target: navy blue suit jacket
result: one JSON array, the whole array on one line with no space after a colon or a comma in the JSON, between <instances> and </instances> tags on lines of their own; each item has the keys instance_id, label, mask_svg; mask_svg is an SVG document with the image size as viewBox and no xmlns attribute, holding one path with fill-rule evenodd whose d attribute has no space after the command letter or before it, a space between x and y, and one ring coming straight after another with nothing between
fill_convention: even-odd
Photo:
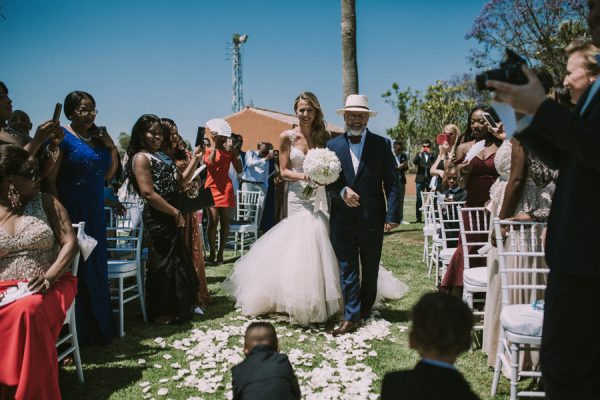
<instances>
[{"instance_id":1,"label":"navy blue suit jacket","mask_svg":"<svg viewBox=\"0 0 600 400\"><path fill-rule=\"evenodd\" d=\"M399 197L399 185L395 171L396 163L391 148L390 141L367 130L365 141L358 170L354 173L350 151L346 133L328 141L327 148L337 154L342 166L342 172L337 181L327 186L327 191L331 198L330 221L332 229L351 229L383 231L384 222L399 223L399 214L397 208ZM340 196L341 189L348 186L360 196L360 206L355 208L348 207ZM387 212L386 209L386 195L387 197Z\"/></svg>"}]
</instances>

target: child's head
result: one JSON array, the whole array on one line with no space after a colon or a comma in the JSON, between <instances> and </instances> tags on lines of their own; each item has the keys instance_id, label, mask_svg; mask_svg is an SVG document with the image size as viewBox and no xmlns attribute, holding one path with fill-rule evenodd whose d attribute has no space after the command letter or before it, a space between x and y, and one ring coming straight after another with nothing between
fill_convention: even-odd
<instances>
[{"instance_id":1,"label":"child's head","mask_svg":"<svg viewBox=\"0 0 600 400\"><path fill-rule=\"evenodd\" d=\"M429 293L422 296L412 310L412 326L409 339L411 348L415 349L423 357L453 363L460 354L469 349L471 342L471 331L473 324L473 317L469 307L458 298L444 293Z\"/></svg>"},{"instance_id":2,"label":"child's head","mask_svg":"<svg viewBox=\"0 0 600 400\"><path fill-rule=\"evenodd\" d=\"M456 188L458 186L459 172L458 167L454 165L452 165L447 168L446 173L446 177L447 183L449 188L452 189Z\"/></svg>"},{"instance_id":3,"label":"child's head","mask_svg":"<svg viewBox=\"0 0 600 400\"><path fill-rule=\"evenodd\" d=\"M246 329L244 340L244 352L246 356L250 353L255 346L260 345L266 345L271 347L278 352L279 348L277 336L274 326L267 322L253 322Z\"/></svg>"}]
</instances>

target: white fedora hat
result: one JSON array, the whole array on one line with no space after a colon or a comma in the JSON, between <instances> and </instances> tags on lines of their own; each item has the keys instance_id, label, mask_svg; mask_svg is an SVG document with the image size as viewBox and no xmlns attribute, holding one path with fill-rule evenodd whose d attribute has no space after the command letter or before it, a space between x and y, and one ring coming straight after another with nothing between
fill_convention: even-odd
<instances>
[{"instance_id":1,"label":"white fedora hat","mask_svg":"<svg viewBox=\"0 0 600 400\"><path fill-rule=\"evenodd\" d=\"M209 129L212 133L218 136L230 137L232 133L232 129L228 122L224 120L219 118L208 120L205 124Z\"/></svg>"},{"instance_id":2,"label":"white fedora hat","mask_svg":"<svg viewBox=\"0 0 600 400\"><path fill-rule=\"evenodd\" d=\"M368 104L368 99L366 95L352 94L347 97L344 108L336 111L337 114L342 115L347 111L356 112L367 112L371 116L376 116L377 112L369 109Z\"/></svg>"}]
</instances>

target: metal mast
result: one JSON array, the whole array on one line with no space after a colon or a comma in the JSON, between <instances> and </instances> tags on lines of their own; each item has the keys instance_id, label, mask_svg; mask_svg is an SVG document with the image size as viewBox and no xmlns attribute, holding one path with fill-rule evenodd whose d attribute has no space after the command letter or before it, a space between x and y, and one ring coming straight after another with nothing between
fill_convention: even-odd
<instances>
[{"instance_id":1,"label":"metal mast","mask_svg":"<svg viewBox=\"0 0 600 400\"><path fill-rule=\"evenodd\" d=\"M246 42L249 36L245 34L241 35L235 32L232 39L232 50L233 84L233 91L232 108L233 112L238 112L244 107L243 92L242 69L240 48L242 44Z\"/></svg>"}]
</instances>

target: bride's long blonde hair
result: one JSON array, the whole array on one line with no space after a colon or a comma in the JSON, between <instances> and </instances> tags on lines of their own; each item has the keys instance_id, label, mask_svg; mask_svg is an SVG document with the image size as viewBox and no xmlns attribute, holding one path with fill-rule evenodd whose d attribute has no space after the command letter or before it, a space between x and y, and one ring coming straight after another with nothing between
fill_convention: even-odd
<instances>
[{"instance_id":1,"label":"bride's long blonde hair","mask_svg":"<svg viewBox=\"0 0 600 400\"><path fill-rule=\"evenodd\" d=\"M298 95L294 102L294 112L297 113L299 100L303 100L310 104L315 110L315 118L312 124L311 129L312 137L315 147L324 148L327 141L331 138L331 134L327 128L324 119L324 115L316 95L311 92L305 91Z\"/></svg>"}]
</instances>

